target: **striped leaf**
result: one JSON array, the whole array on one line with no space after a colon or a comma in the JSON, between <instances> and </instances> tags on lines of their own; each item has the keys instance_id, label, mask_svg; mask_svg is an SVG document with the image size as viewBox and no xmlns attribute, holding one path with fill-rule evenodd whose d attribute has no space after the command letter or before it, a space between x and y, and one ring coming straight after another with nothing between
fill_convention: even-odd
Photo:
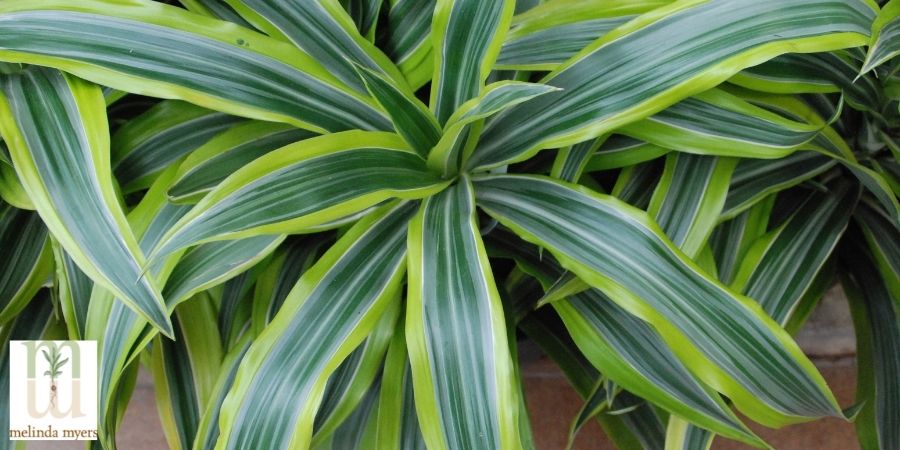
<instances>
[{"instance_id":1,"label":"striped leaf","mask_svg":"<svg viewBox=\"0 0 900 450\"><path fill-rule=\"evenodd\" d=\"M651 324L680 359L687 362L694 375L729 397L742 412L760 423L771 425L791 423L818 416L840 416L840 409L821 376L789 336L748 299L732 292L705 274L667 239L656 224L643 213L613 198L540 177L510 176L481 177L476 184L479 205L492 216L527 240L550 250L566 268L606 294L621 307ZM747 345L745 339L753 339L754 345Z\"/></svg>"},{"instance_id":2,"label":"striped leaf","mask_svg":"<svg viewBox=\"0 0 900 450\"><path fill-rule=\"evenodd\" d=\"M856 420L856 429L861 449L868 450L895 448L900 446L900 427L898 421L900 406L900 393L896 381L896 375L900 369L900 312L897 299L889 291L884 281L878 277L874 258L867 250L861 237L854 237L842 252L845 274L842 278L842 284L850 303L857 339L858 368L856 397L858 402L865 402ZM898 239L896 229L886 238Z\"/></svg>"},{"instance_id":3,"label":"striped leaf","mask_svg":"<svg viewBox=\"0 0 900 450\"><path fill-rule=\"evenodd\" d=\"M375 98L390 117L394 125L394 129L405 139L407 143L421 155L427 157L428 152L438 141L441 137L441 127L427 107L412 94L400 89L395 82L378 73L362 67L358 67L358 74L362 79L369 93Z\"/></svg>"},{"instance_id":4,"label":"striped leaf","mask_svg":"<svg viewBox=\"0 0 900 450\"><path fill-rule=\"evenodd\" d=\"M217 441L220 434L219 419L223 402L233 383L242 360L251 343L250 335L244 335L223 358L218 376L206 406L202 413L193 446L193 450L214 450Z\"/></svg>"},{"instance_id":5,"label":"striped leaf","mask_svg":"<svg viewBox=\"0 0 900 450\"><path fill-rule=\"evenodd\" d=\"M467 178L425 201L410 226L409 239L409 285L406 321L406 336L411 364L417 411L425 441L429 449L489 448L521 449L517 427L518 404L513 389L513 375L502 306L476 222L473 191Z\"/></svg>"},{"instance_id":6,"label":"striped leaf","mask_svg":"<svg viewBox=\"0 0 900 450\"><path fill-rule=\"evenodd\" d=\"M2 81L3 96L0 100L0 129L6 141L12 143L11 155L21 180L41 217L54 237L86 274L109 290L167 335L172 333L171 323L158 288L152 280L141 276L141 269L144 264L143 255L118 203L110 171L108 131L102 94L96 86L50 69L31 68L21 74L5 76Z\"/></svg>"},{"instance_id":7,"label":"striped leaf","mask_svg":"<svg viewBox=\"0 0 900 450\"><path fill-rule=\"evenodd\" d=\"M243 121L237 117L219 113L187 103L176 101L163 101L122 126L113 135L111 141L112 152L111 156L113 171L116 178L121 181L123 192L128 193L149 187L156 175L170 165L204 144L214 136Z\"/></svg>"},{"instance_id":8,"label":"striped leaf","mask_svg":"<svg viewBox=\"0 0 900 450\"><path fill-rule=\"evenodd\" d=\"M720 90L711 90L679 102L648 118L617 129L616 131L637 139L664 147L692 153L751 158L777 158L789 155L815 137L822 126L789 120Z\"/></svg>"},{"instance_id":9,"label":"striped leaf","mask_svg":"<svg viewBox=\"0 0 900 450\"><path fill-rule=\"evenodd\" d=\"M35 208L17 175L10 161L10 164L0 163L0 199L14 207L21 209L34 210ZM2 143L0 143L0 149L5 149Z\"/></svg>"},{"instance_id":10,"label":"striped leaf","mask_svg":"<svg viewBox=\"0 0 900 450\"><path fill-rule=\"evenodd\" d=\"M585 171L592 172L632 166L656 159L668 153L669 149L621 135L612 135L597 150L585 166Z\"/></svg>"},{"instance_id":11,"label":"striped leaf","mask_svg":"<svg viewBox=\"0 0 900 450\"><path fill-rule=\"evenodd\" d=\"M639 1L617 0L612 1L594 0L550 0L514 17L512 27L504 42L496 64L498 68L522 70L543 71L554 69L594 41L610 31L638 16L671 2L666 0L643 0Z\"/></svg>"},{"instance_id":12,"label":"striped leaf","mask_svg":"<svg viewBox=\"0 0 900 450\"><path fill-rule=\"evenodd\" d=\"M670 240L692 259L697 257L717 222L718 217L724 205L729 189L731 175L738 161L738 159L695 155L676 152L668 155L664 172L651 200L648 212L665 232Z\"/></svg>"},{"instance_id":13,"label":"striped leaf","mask_svg":"<svg viewBox=\"0 0 900 450\"><path fill-rule=\"evenodd\" d=\"M406 266L406 224L414 210L413 205L407 203L385 208L363 219L347 232L298 282L273 321L254 342L245 357L223 406L219 422L222 433L217 449L308 448L312 436L315 414L324 391L328 377L373 328L389 304L396 299Z\"/></svg>"},{"instance_id":14,"label":"striped leaf","mask_svg":"<svg viewBox=\"0 0 900 450\"><path fill-rule=\"evenodd\" d=\"M80 270L75 263L58 244L52 243L53 252L56 268L56 280L58 288L59 304L68 329L69 338L75 340L85 340L88 313L93 286L92 280Z\"/></svg>"},{"instance_id":15,"label":"striped leaf","mask_svg":"<svg viewBox=\"0 0 900 450\"><path fill-rule=\"evenodd\" d=\"M315 136L313 133L283 124L260 122L250 122L245 124L238 125L216 135L198 147L180 164L176 178L167 192L171 200L177 202L187 202L196 201L215 187L229 175L255 159L284 146Z\"/></svg>"},{"instance_id":16,"label":"striped leaf","mask_svg":"<svg viewBox=\"0 0 900 450\"><path fill-rule=\"evenodd\" d=\"M8 323L27 305L47 281L52 271L53 262L47 229L41 221L37 213L18 209L6 204L0 203L0 248L5 256L0 259L0 308L0 324Z\"/></svg>"},{"instance_id":17,"label":"striped leaf","mask_svg":"<svg viewBox=\"0 0 900 450\"><path fill-rule=\"evenodd\" d=\"M340 426L334 435L326 442L311 448L315 450L364 450L370 448L377 437L378 430L377 411L380 389L383 380L378 379L367 391L365 396L352 412L350 416Z\"/></svg>"},{"instance_id":18,"label":"striped leaf","mask_svg":"<svg viewBox=\"0 0 900 450\"><path fill-rule=\"evenodd\" d=\"M866 60L860 73L864 74L895 57L900 53L900 1L892 0L883 6L873 24L872 36Z\"/></svg>"},{"instance_id":19,"label":"striped leaf","mask_svg":"<svg viewBox=\"0 0 900 450\"><path fill-rule=\"evenodd\" d=\"M388 308L364 343L351 353L341 364L329 379L315 422L315 431L312 442L313 448L331 437L340 426L354 411L358 405L362 402L372 386L377 383L377 378L382 372L387 351L399 322L400 302L394 302Z\"/></svg>"},{"instance_id":20,"label":"striped leaf","mask_svg":"<svg viewBox=\"0 0 900 450\"><path fill-rule=\"evenodd\" d=\"M360 34L367 37L371 40L376 28L378 17L382 7L384 0L339 0L353 20Z\"/></svg>"},{"instance_id":21,"label":"striped leaf","mask_svg":"<svg viewBox=\"0 0 900 450\"><path fill-rule=\"evenodd\" d=\"M318 132L354 129L389 129L390 123L371 101L345 86L313 59L290 45L226 22L212 19L161 3L126 0L114 4L99 0L5 1L0 10L0 59L56 67L88 80L127 92L186 100L204 107L246 117L289 123Z\"/></svg>"},{"instance_id":22,"label":"striped leaf","mask_svg":"<svg viewBox=\"0 0 900 450\"><path fill-rule=\"evenodd\" d=\"M403 320L399 322L397 328L392 337L384 363L384 371L381 379L391 381L382 383L377 412L377 429L376 442L378 448L388 449L425 450L426 446L420 430L413 394L413 383L410 364L407 351Z\"/></svg>"},{"instance_id":23,"label":"striped leaf","mask_svg":"<svg viewBox=\"0 0 900 450\"><path fill-rule=\"evenodd\" d=\"M208 324L215 318L215 311L211 299L206 295L201 295L191 301L180 306L175 313L175 341L158 336L153 345L150 368L153 375L157 406L169 447L174 450L187 450L192 448L199 428L202 413L212 394L223 356L217 328ZM201 322L205 326L195 326Z\"/></svg>"},{"instance_id":24,"label":"striped leaf","mask_svg":"<svg viewBox=\"0 0 900 450\"><path fill-rule=\"evenodd\" d=\"M663 110L677 101L715 86L743 68L755 65L786 52L813 52L862 45L867 41L871 22L875 13L866 1L829 2L802 0L713 0L681 2L657 9L595 41L545 78L543 82L563 89L511 110L501 118L487 125L479 145L468 164L467 168L488 168L526 159L541 149L569 145L595 137Z\"/></svg>"},{"instance_id":25,"label":"striped leaf","mask_svg":"<svg viewBox=\"0 0 900 450\"><path fill-rule=\"evenodd\" d=\"M508 30L514 10L515 2L508 0L437 0L432 27L432 36L435 59L435 66L432 81L430 105L440 124L445 124L453 113L465 102L479 95L499 53L504 38Z\"/></svg>"},{"instance_id":26,"label":"striped leaf","mask_svg":"<svg viewBox=\"0 0 900 450\"><path fill-rule=\"evenodd\" d=\"M179 0L179 2L189 10L196 13L234 23L248 28L253 27L243 19L227 2L227 0Z\"/></svg>"},{"instance_id":27,"label":"striped leaf","mask_svg":"<svg viewBox=\"0 0 900 450\"><path fill-rule=\"evenodd\" d=\"M759 201L747 210L733 218L720 224L713 232L709 239L709 243L717 271L717 278L723 283L727 285L733 281L741 263L752 245L767 231L771 212L774 204L775 196L771 195L764 200Z\"/></svg>"},{"instance_id":28,"label":"striped leaf","mask_svg":"<svg viewBox=\"0 0 900 450\"><path fill-rule=\"evenodd\" d=\"M551 171L551 176L569 182L577 182L581 176L589 162L598 149L604 144L606 139L601 137L600 139L587 141L560 150L558 153Z\"/></svg>"},{"instance_id":29,"label":"striped leaf","mask_svg":"<svg viewBox=\"0 0 900 450\"><path fill-rule=\"evenodd\" d=\"M731 219L771 194L797 185L818 175L835 166L837 162L832 158L813 152L802 151L777 160L741 159L734 170L730 186L721 217L722 220Z\"/></svg>"},{"instance_id":30,"label":"striped leaf","mask_svg":"<svg viewBox=\"0 0 900 450\"><path fill-rule=\"evenodd\" d=\"M669 419L666 431L665 446L665 450L709 450L716 435L710 431L697 427L682 419L673 415Z\"/></svg>"},{"instance_id":31,"label":"striped leaf","mask_svg":"<svg viewBox=\"0 0 900 450\"><path fill-rule=\"evenodd\" d=\"M731 287L758 301L767 314L783 326L787 323L801 300L810 288L820 270L825 264L846 228L859 196L859 188L833 183L829 192L816 192L799 205L791 205L793 212L791 218L775 230L760 238L745 256Z\"/></svg>"},{"instance_id":32,"label":"striped leaf","mask_svg":"<svg viewBox=\"0 0 900 450\"><path fill-rule=\"evenodd\" d=\"M891 217L882 210L867 201L862 201L854 212L854 217L861 230L870 251L874 259L876 266L893 298L900 304L900 241L888 238L897 234L896 223L892 222Z\"/></svg>"},{"instance_id":33,"label":"striped leaf","mask_svg":"<svg viewBox=\"0 0 900 450\"><path fill-rule=\"evenodd\" d=\"M390 7L388 11L387 27L380 30L379 37L380 45L399 68L414 91L430 80L433 72L433 61L431 39L431 32L432 20L437 0L390 0Z\"/></svg>"},{"instance_id":34,"label":"striped leaf","mask_svg":"<svg viewBox=\"0 0 900 450\"><path fill-rule=\"evenodd\" d=\"M265 234L290 233L305 231L354 214L390 198L417 198L426 196L442 189L447 184L425 170L425 162L395 134L349 131L314 138L284 147L260 157L231 175L208 194L166 233L154 254L163 255L192 244L215 240L243 238Z\"/></svg>"},{"instance_id":35,"label":"striped leaf","mask_svg":"<svg viewBox=\"0 0 900 450\"><path fill-rule=\"evenodd\" d=\"M339 0L229 0L229 4L237 10L243 17L270 36L291 42L320 63L326 71L358 92L365 93L365 89L354 68L354 64L385 74L397 82L403 82L402 74L381 51L361 35L352 19Z\"/></svg>"}]
</instances>

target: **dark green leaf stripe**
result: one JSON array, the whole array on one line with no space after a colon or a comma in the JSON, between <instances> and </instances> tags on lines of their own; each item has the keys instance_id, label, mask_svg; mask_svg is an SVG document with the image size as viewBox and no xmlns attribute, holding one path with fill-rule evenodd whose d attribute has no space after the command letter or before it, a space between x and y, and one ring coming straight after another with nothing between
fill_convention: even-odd
<instances>
[{"instance_id":1,"label":"dark green leaf stripe","mask_svg":"<svg viewBox=\"0 0 900 450\"><path fill-rule=\"evenodd\" d=\"M353 20L361 35L369 37L374 32L380 11L385 0L341 0L341 3Z\"/></svg>"},{"instance_id":2,"label":"dark green leaf stripe","mask_svg":"<svg viewBox=\"0 0 900 450\"><path fill-rule=\"evenodd\" d=\"M337 131L349 129L389 129L389 122L370 101L349 90L311 58L289 45L225 22L211 19L160 3L125 0L112 3L95 0L5 1L0 10L0 59L52 66L98 83L128 92L183 99L209 108L243 116L290 123L316 131Z\"/></svg>"},{"instance_id":3,"label":"dark green leaf stripe","mask_svg":"<svg viewBox=\"0 0 900 450\"><path fill-rule=\"evenodd\" d=\"M862 0L835 2L799 0L710 0L679 2L653 11L594 42L546 78L544 82L563 89L513 109L488 125L468 167L493 167L526 158L540 149L570 145L602 134L660 111L681 99L713 87L743 68L753 66L784 52L823 51L866 43L874 13L871 6Z\"/></svg>"},{"instance_id":4,"label":"dark green leaf stripe","mask_svg":"<svg viewBox=\"0 0 900 450\"><path fill-rule=\"evenodd\" d=\"M176 177L168 191L169 198L175 202L198 200L228 176L255 159L281 147L316 135L308 131L294 128L289 125L263 122L252 122L233 127L217 135L191 153L180 166Z\"/></svg>"},{"instance_id":5,"label":"dark green leaf stripe","mask_svg":"<svg viewBox=\"0 0 900 450\"><path fill-rule=\"evenodd\" d=\"M801 151L781 159L771 160L749 159L741 159L734 171L722 215L723 220L734 217L768 195L793 186L816 176L835 166L838 162L833 159L815 152Z\"/></svg>"},{"instance_id":6,"label":"dark green leaf stripe","mask_svg":"<svg viewBox=\"0 0 900 450\"><path fill-rule=\"evenodd\" d=\"M643 0L638 2L617 0L612 1L596 0L581 1L561 0L551 0L543 3L514 18L512 28L503 45L496 65L500 68L509 68L521 70L552 70L591 43L613 29L639 15L671 2L664 0Z\"/></svg>"},{"instance_id":7,"label":"dark green leaf stripe","mask_svg":"<svg viewBox=\"0 0 900 450\"><path fill-rule=\"evenodd\" d=\"M22 310L44 284L52 271L52 257L48 240L48 232L37 213L31 211L21 210L0 202L0 248L5 256L0 259L0 323L7 323Z\"/></svg>"},{"instance_id":8,"label":"dark green leaf stripe","mask_svg":"<svg viewBox=\"0 0 900 450\"><path fill-rule=\"evenodd\" d=\"M651 323L680 359L690 362L694 374L732 399L743 412L755 420L770 424L786 423L822 415L840 415L840 410L821 376L792 340L748 298L736 295L709 277L668 241L660 229L643 213L613 198L544 178L508 175L480 178L476 185L479 205L491 215L529 241L547 248L571 271L593 286L602 290L627 311Z\"/></svg>"},{"instance_id":9,"label":"dark green leaf stripe","mask_svg":"<svg viewBox=\"0 0 900 450\"><path fill-rule=\"evenodd\" d=\"M1 80L4 97L0 101L0 128L7 142L15 143L10 150L18 172L41 217L54 236L86 274L109 289L166 334L171 334L171 325L161 296L154 282L141 276L143 257L115 196L109 165L109 146L105 107L100 88L54 70L34 67L20 74L6 76Z\"/></svg>"},{"instance_id":10,"label":"dark green leaf stripe","mask_svg":"<svg viewBox=\"0 0 900 450\"><path fill-rule=\"evenodd\" d=\"M429 151L438 141L441 137L441 127L427 107L412 94L402 90L393 82L382 75L360 66L357 73L362 79L368 91L379 103L389 115L394 125L395 130L422 156L426 157Z\"/></svg>"},{"instance_id":11,"label":"dark green leaf stripe","mask_svg":"<svg viewBox=\"0 0 900 450\"><path fill-rule=\"evenodd\" d=\"M416 404L423 435L429 449L494 448L514 449L521 448L517 426L518 405L513 388L513 376L502 307L475 219L474 195L469 180L465 178L453 186L426 200L410 226L409 241L409 284L406 334L413 376Z\"/></svg>"},{"instance_id":12,"label":"dark green leaf stripe","mask_svg":"<svg viewBox=\"0 0 900 450\"><path fill-rule=\"evenodd\" d=\"M900 369L900 311L896 297L892 297L883 280L878 276L873 258L866 250L861 238L850 241L857 245L848 246L844 254L844 268L850 273L841 280L848 297L857 335L859 364L858 371L857 400L865 402L857 418L857 433L862 449L867 450L897 448L900 444L900 425L897 413L900 409L900 393L896 381L896 375Z\"/></svg>"},{"instance_id":13,"label":"dark green leaf stripe","mask_svg":"<svg viewBox=\"0 0 900 450\"><path fill-rule=\"evenodd\" d=\"M444 125L459 106L467 101L478 96L500 51L500 47L507 31L514 11L514 1L506 0L438 0L434 14L433 29L435 68L432 84L430 104L439 122Z\"/></svg>"},{"instance_id":14,"label":"dark green leaf stripe","mask_svg":"<svg viewBox=\"0 0 900 450\"><path fill-rule=\"evenodd\" d=\"M890 0L882 9L873 25L872 41L871 41L865 63L860 73L865 73L897 56L900 52L900 1L894 0Z\"/></svg>"},{"instance_id":15,"label":"dark green leaf stripe","mask_svg":"<svg viewBox=\"0 0 900 450\"><path fill-rule=\"evenodd\" d=\"M237 117L211 111L191 104L178 101L163 101L135 119L130 121L117 130L111 139L113 172L116 178L121 181L123 191L127 193L148 187L152 181L153 177L172 163L193 151L217 134L244 120Z\"/></svg>"},{"instance_id":16,"label":"dark green leaf stripe","mask_svg":"<svg viewBox=\"0 0 900 450\"><path fill-rule=\"evenodd\" d=\"M231 175L200 201L191 211L169 230L154 254L162 255L197 242L299 231L352 215L391 197L414 198L426 196L443 188L447 183L425 170L425 162L395 134L349 131L314 138L284 147L257 159Z\"/></svg>"},{"instance_id":17,"label":"dark green leaf stripe","mask_svg":"<svg viewBox=\"0 0 900 450\"><path fill-rule=\"evenodd\" d=\"M671 150L619 134L615 134L609 137L596 151L586 165L585 171L590 172L632 166L652 160L664 155Z\"/></svg>"},{"instance_id":18,"label":"dark green leaf stripe","mask_svg":"<svg viewBox=\"0 0 900 450\"><path fill-rule=\"evenodd\" d=\"M434 11L437 0L390 0L390 7L388 15L388 26L381 30L390 30L380 37L381 46L392 60L396 63L413 89L417 89L430 80L433 72L431 36L431 28Z\"/></svg>"},{"instance_id":19,"label":"dark green leaf stripe","mask_svg":"<svg viewBox=\"0 0 900 450\"><path fill-rule=\"evenodd\" d=\"M312 437L314 418L328 377L372 329L389 302L396 299L406 264L406 224L414 210L414 205L408 203L382 210L360 221L337 242L299 281L273 321L256 340L246 355L230 392L223 405L220 424L223 434L217 447L225 449L307 448Z\"/></svg>"},{"instance_id":20,"label":"dark green leaf stripe","mask_svg":"<svg viewBox=\"0 0 900 450\"><path fill-rule=\"evenodd\" d=\"M648 212L665 232L668 238L691 258L696 258L716 224L729 190L729 181L738 159L704 156L675 152L668 155L662 178L651 200Z\"/></svg>"},{"instance_id":21,"label":"dark green leaf stripe","mask_svg":"<svg viewBox=\"0 0 900 450\"><path fill-rule=\"evenodd\" d=\"M850 216L859 197L859 189L847 185L833 184L829 193L817 192L796 208L790 219L751 248L744 260L732 287L759 302L765 311L779 324L785 325L800 301L811 286L817 274L831 254L848 224Z\"/></svg>"},{"instance_id":22,"label":"dark green leaf stripe","mask_svg":"<svg viewBox=\"0 0 900 450\"><path fill-rule=\"evenodd\" d=\"M397 82L403 82L402 74L381 51L359 33L353 20L338 0L283 0L279 1L265 0L231 0L230 4L259 28L274 37L282 36L304 51L324 66L326 70L347 85L364 94L365 89L352 65L357 64L387 75Z\"/></svg>"}]
</instances>

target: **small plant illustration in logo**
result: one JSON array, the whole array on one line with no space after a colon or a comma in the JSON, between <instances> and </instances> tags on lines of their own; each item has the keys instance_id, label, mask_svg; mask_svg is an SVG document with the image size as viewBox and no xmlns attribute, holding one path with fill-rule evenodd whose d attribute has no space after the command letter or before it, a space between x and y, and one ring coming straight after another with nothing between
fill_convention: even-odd
<instances>
[{"instance_id":1,"label":"small plant illustration in logo","mask_svg":"<svg viewBox=\"0 0 900 450\"><path fill-rule=\"evenodd\" d=\"M62 373L61 368L70 360L67 358L60 360L61 354L57 346L51 346L49 352L45 349L41 349L45 359L49 365L49 369L44 372L44 376L49 376L51 380L50 395L50 406L53 407L57 406L58 390L57 379Z\"/></svg>"}]
</instances>

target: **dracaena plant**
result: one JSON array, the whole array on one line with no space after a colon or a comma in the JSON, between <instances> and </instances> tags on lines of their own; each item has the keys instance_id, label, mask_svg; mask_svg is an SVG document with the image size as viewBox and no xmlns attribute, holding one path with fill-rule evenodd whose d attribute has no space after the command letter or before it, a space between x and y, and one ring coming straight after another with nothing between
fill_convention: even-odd
<instances>
[{"instance_id":1,"label":"dracaena plant","mask_svg":"<svg viewBox=\"0 0 900 450\"><path fill-rule=\"evenodd\" d=\"M0 323L6 340L54 334L100 342L99 447L111 449L140 364L151 368L168 445L182 449L517 449L534 447L518 364L518 343L535 342L559 366L586 402L570 430L596 419L621 448L708 448L714 436L767 446L746 424L748 419L771 428L830 416L856 418L860 443L867 449L899 447L900 324L898 166L900 3L856 0L230 0L2 0L0 6L0 124L4 145L0 170L2 261ZM791 337L837 279L848 293L859 338L859 388L855 407L843 410L822 377Z\"/></svg>"}]
</instances>

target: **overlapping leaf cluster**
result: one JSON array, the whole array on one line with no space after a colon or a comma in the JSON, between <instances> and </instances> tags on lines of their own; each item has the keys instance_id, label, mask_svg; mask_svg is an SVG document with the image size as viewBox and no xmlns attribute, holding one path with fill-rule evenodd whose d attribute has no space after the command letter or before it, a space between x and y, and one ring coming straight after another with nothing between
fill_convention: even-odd
<instances>
[{"instance_id":1,"label":"overlapping leaf cluster","mask_svg":"<svg viewBox=\"0 0 900 450\"><path fill-rule=\"evenodd\" d=\"M620 448L708 448L715 435L765 447L734 410L767 427L855 414L860 442L865 449L900 447L900 204L900 58L900 3L865 0L180 0L5 0L0 3L0 249L0 332L5 340L42 337L100 341L100 448L111 449L140 365L150 367L168 444L179 449L514 449L534 447L516 350L523 338L536 343L557 363L586 402L571 431L596 418ZM845 414L816 368L791 339L828 289L839 280L850 301L858 336L859 384L857 408Z\"/></svg>"}]
</instances>

